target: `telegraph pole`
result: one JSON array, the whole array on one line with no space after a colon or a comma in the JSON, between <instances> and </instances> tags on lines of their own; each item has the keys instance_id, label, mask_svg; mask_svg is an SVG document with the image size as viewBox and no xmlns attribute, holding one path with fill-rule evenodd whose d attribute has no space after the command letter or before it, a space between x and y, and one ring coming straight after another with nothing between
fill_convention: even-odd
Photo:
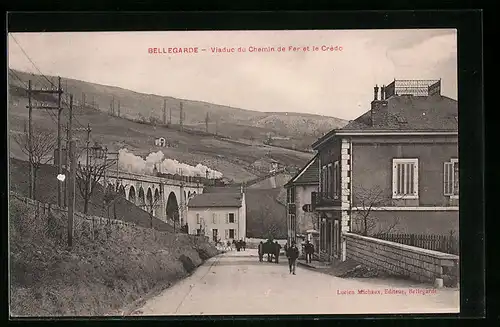
<instances>
[{"instance_id":1,"label":"telegraph pole","mask_svg":"<svg viewBox=\"0 0 500 327\"><path fill-rule=\"evenodd\" d=\"M45 88L35 90L31 89L31 80L29 86L29 105L28 103L29 111L29 122L30 120L29 134L30 152L32 152L32 109L58 110L58 115L57 140L58 164L57 162L58 174L62 174L62 150L61 146L62 136L62 125L61 121L62 115L61 98L63 92L61 86L61 79L62 78L58 77L58 85L57 89L53 89L52 87L48 89L43 89ZM58 94L58 103L56 107L47 105L40 105L33 107L31 101L31 94ZM62 206L62 197L63 199L62 188L59 182L57 185L57 194L58 206ZM30 189L33 194L33 186L34 184L32 180L32 185ZM30 181L33 177L33 172L31 172ZM30 163L33 156L30 153Z\"/></svg>"},{"instance_id":2,"label":"telegraph pole","mask_svg":"<svg viewBox=\"0 0 500 327\"><path fill-rule=\"evenodd\" d=\"M86 171L88 175L90 173L89 166L89 157L90 137L91 128L90 130L90 124L88 124L87 129L87 133L86 152ZM86 176L87 179L85 187L85 196L87 197L90 190L90 176Z\"/></svg>"},{"instance_id":3,"label":"telegraph pole","mask_svg":"<svg viewBox=\"0 0 500 327\"><path fill-rule=\"evenodd\" d=\"M71 164L69 180L69 185L68 189L69 189L68 217L67 238L68 246L71 250L73 243L73 226L75 206L75 194L76 166L76 141L71 139L69 143L70 145L70 150Z\"/></svg>"},{"instance_id":4,"label":"telegraph pole","mask_svg":"<svg viewBox=\"0 0 500 327\"><path fill-rule=\"evenodd\" d=\"M34 200L33 187L33 177L34 173L33 170L32 157L32 111L31 94L32 88L31 84L31 80L29 80L28 85L28 98L29 118L28 133L29 165L29 197Z\"/></svg>"},{"instance_id":5,"label":"telegraph pole","mask_svg":"<svg viewBox=\"0 0 500 327\"><path fill-rule=\"evenodd\" d=\"M68 125L67 134L66 156L66 171L68 179L68 181L64 183L66 187L65 198L66 196L65 202L65 206L69 206L69 192L68 194L69 188L68 186L69 182L69 178L68 174L70 173L69 167L71 158L70 155L70 143L72 139L72 121L73 115L72 111L73 107L73 95L70 94L69 107Z\"/></svg>"},{"instance_id":6,"label":"telegraph pole","mask_svg":"<svg viewBox=\"0 0 500 327\"><path fill-rule=\"evenodd\" d=\"M62 174L62 148L61 144L62 140L62 125L61 121L62 115L61 100L62 93L61 86L61 79L62 78L58 77L58 127L57 137L58 157L58 174ZM61 183L57 183L58 202L58 206L61 207L62 205L63 194L62 191Z\"/></svg>"}]
</instances>

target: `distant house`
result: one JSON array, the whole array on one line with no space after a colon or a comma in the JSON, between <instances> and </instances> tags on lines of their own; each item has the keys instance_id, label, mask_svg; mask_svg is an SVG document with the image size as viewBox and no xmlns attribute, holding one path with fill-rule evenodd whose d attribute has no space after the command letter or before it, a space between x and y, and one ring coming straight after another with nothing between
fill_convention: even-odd
<instances>
[{"instance_id":1,"label":"distant house","mask_svg":"<svg viewBox=\"0 0 500 327\"><path fill-rule=\"evenodd\" d=\"M242 188L240 192L224 193L205 193L195 196L189 201L188 206L187 221L189 234L209 236L210 240L214 242L218 240L225 241L230 241L244 239L246 238L246 208L245 195Z\"/></svg>"},{"instance_id":2,"label":"distant house","mask_svg":"<svg viewBox=\"0 0 500 327\"><path fill-rule=\"evenodd\" d=\"M310 237L318 235L315 231L319 226L319 216L318 212L313 212L311 198L312 192L318 192L319 174L318 170L319 160L317 154L291 179L284 185L287 192L286 202L287 212L287 219L288 241L297 241L297 235L303 239L307 238L314 243L316 249L318 249L319 241L316 237Z\"/></svg>"},{"instance_id":3,"label":"distant house","mask_svg":"<svg viewBox=\"0 0 500 327\"><path fill-rule=\"evenodd\" d=\"M165 147L166 145L166 139L163 137L159 137L161 138L156 138L155 140L155 144L156 146Z\"/></svg>"},{"instance_id":4,"label":"distant house","mask_svg":"<svg viewBox=\"0 0 500 327\"><path fill-rule=\"evenodd\" d=\"M342 128L331 131L312 144L319 157L317 168L320 173L318 193L313 194L313 208L320 216L320 228L321 250L329 259L338 258L344 259L345 243L341 241L343 232L353 232L369 236L382 232L417 234L447 234L451 230L458 230L459 181L458 166L458 106L456 100L441 95L441 81L395 80L386 87L381 87L381 97L377 98L379 87L374 87L374 99L371 103L371 109Z\"/></svg>"}]
</instances>

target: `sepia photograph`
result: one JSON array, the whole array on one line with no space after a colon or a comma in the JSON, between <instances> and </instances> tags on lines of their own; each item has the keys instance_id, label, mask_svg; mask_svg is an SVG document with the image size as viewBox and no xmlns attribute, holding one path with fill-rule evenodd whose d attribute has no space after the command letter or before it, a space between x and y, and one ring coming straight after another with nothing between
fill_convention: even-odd
<instances>
[{"instance_id":1,"label":"sepia photograph","mask_svg":"<svg viewBox=\"0 0 500 327\"><path fill-rule=\"evenodd\" d=\"M124 31L118 32L12 32L7 34L8 91L9 261L9 308L11 317L45 317L286 315L423 314L460 313L459 185L457 29L353 29L341 30Z\"/></svg>"}]
</instances>

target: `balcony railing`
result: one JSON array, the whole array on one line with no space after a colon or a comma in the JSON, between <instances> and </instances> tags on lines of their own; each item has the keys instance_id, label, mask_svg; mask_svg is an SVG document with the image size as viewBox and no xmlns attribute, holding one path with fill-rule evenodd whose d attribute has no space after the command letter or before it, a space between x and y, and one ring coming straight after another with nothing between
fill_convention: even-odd
<instances>
[{"instance_id":1,"label":"balcony railing","mask_svg":"<svg viewBox=\"0 0 500 327\"><path fill-rule=\"evenodd\" d=\"M313 210L318 207L328 206L332 206L336 204L339 200L335 198L329 193L323 192L312 192L311 195Z\"/></svg>"}]
</instances>

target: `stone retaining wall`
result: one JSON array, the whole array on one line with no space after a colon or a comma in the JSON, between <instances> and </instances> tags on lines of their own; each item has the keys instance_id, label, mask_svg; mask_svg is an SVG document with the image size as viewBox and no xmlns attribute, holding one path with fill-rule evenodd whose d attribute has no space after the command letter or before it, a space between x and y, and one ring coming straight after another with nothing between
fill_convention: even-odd
<instances>
[{"instance_id":1,"label":"stone retaining wall","mask_svg":"<svg viewBox=\"0 0 500 327\"><path fill-rule=\"evenodd\" d=\"M379 269L393 275L402 276L418 281L425 282L434 283L438 286L444 285L446 286L457 287L459 279L459 257L455 255L420 248L350 233L343 233L343 238L346 243L346 258L373 268Z\"/></svg>"}]
</instances>

